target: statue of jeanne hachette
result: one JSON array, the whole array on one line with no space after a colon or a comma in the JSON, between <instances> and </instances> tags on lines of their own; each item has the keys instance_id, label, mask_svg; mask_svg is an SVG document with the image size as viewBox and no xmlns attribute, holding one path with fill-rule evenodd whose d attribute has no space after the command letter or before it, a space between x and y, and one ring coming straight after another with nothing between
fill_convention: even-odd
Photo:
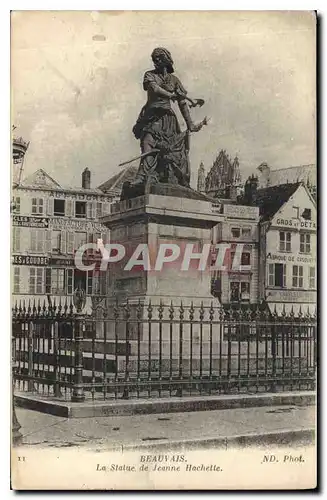
<instances>
[{"instance_id":1,"label":"statue of jeanne hachette","mask_svg":"<svg viewBox=\"0 0 327 500\"><path fill-rule=\"evenodd\" d=\"M189 133L199 131L207 122L207 118L198 124L193 123L188 107L203 106L204 100L200 99L192 100L187 96L187 92L182 83L174 73L173 60L169 51L164 48L156 48L152 53L152 60L154 64L154 69L146 72L143 79L143 87L147 94L147 102L143 107L133 128L133 132L136 138L140 140L141 150L141 160L136 177L130 187L134 188L149 184L155 184L159 182L179 185L189 187L190 177L189 156ZM172 101L177 102L187 127L186 131L182 133L176 115L171 106Z\"/></svg>"}]
</instances>

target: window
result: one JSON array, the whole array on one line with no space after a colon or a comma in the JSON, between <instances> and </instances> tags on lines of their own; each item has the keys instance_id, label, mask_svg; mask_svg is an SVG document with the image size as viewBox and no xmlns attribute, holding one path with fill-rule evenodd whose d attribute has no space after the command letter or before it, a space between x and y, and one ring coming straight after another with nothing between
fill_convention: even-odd
<instances>
[{"instance_id":1,"label":"window","mask_svg":"<svg viewBox=\"0 0 327 500\"><path fill-rule=\"evenodd\" d=\"M52 269L51 272L51 290L53 294L58 294L65 293L65 269Z\"/></svg>"},{"instance_id":2,"label":"window","mask_svg":"<svg viewBox=\"0 0 327 500\"><path fill-rule=\"evenodd\" d=\"M38 215L42 215L43 213L43 199L41 198L32 198L32 214Z\"/></svg>"},{"instance_id":3,"label":"window","mask_svg":"<svg viewBox=\"0 0 327 500\"><path fill-rule=\"evenodd\" d=\"M75 204L75 214L77 218L86 218L86 202L76 201Z\"/></svg>"},{"instance_id":4,"label":"window","mask_svg":"<svg viewBox=\"0 0 327 500\"><path fill-rule=\"evenodd\" d=\"M248 282L231 282L230 285L230 302L249 302L250 298L250 283Z\"/></svg>"},{"instance_id":5,"label":"window","mask_svg":"<svg viewBox=\"0 0 327 500\"><path fill-rule=\"evenodd\" d=\"M21 228L19 227L13 227L13 251L15 252L20 251L20 244Z\"/></svg>"},{"instance_id":6,"label":"window","mask_svg":"<svg viewBox=\"0 0 327 500\"><path fill-rule=\"evenodd\" d=\"M66 270L67 276L67 294L73 294L74 291L73 286L73 269L68 269Z\"/></svg>"},{"instance_id":7,"label":"window","mask_svg":"<svg viewBox=\"0 0 327 500\"><path fill-rule=\"evenodd\" d=\"M310 235L311 234L306 233L300 233L300 253L310 253L311 249L310 240L311 242Z\"/></svg>"},{"instance_id":8,"label":"window","mask_svg":"<svg viewBox=\"0 0 327 500\"><path fill-rule=\"evenodd\" d=\"M246 301L246 302L250 300L250 283L248 282L241 282L241 300L242 302Z\"/></svg>"},{"instance_id":9,"label":"window","mask_svg":"<svg viewBox=\"0 0 327 500\"><path fill-rule=\"evenodd\" d=\"M316 271L315 267L310 267L309 270L309 288L316 288Z\"/></svg>"},{"instance_id":10,"label":"window","mask_svg":"<svg viewBox=\"0 0 327 500\"><path fill-rule=\"evenodd\" d=\"M269 264L268 267L268 286L281 287L285 287L286 285L286 264L283 264L277 263L275 264Z\"/></svg>"},{"instance_id":11,"label":"window","mask_svg":"<svg viewBox=\"0 0 327 500\"><path fill-rule=\"evenodd\" d=\"M239 302L240 298L240 283L238 282L231 282L230 285L230 302Z\"/></svg>"},{"instance_id":12,"label":"window","mask_svg":"<svg viewBox=\"0 0 327 500\"><path fill-rule=\"evenodd\" d=\"M232 237L237 238L241 237L240 236L240 228L231 228L231 231Z\"/></svg>"},{"instance_id":13,"label":"window","mask_svg":"<svg viewBox=\"0 0 327 500\"><path fill-rule=\"evenodd\" d=\"M30 236L31 234L31 244L30 251L43 253L44 249L44 234L45 236L44 230L36 229L31 229Z\"/></svg>"},{"instance_id":14,"label":"window","mask_svg":"<svg viewBox=\"0 0 327 500\"><path fill-rule=\"evenodd\" d=\"M302 218L306 219L307 220L311 220L311 209L305 208L305 209L302 214Z\"/></svg>"},{"instance_id":15,"label":"window","mask_svg":"<svg viewBox=\"0 0 327 500\"><path fill-rule=\"evenodd\" d=\"M65 216L65 200L58 199L54 199L54 216Z\"/></svg>"},{"instance_id":16,"label":"window","mask_svg":"<svg viewBox=\"0 0 327 500\"><path fill-rule=\"evenodd\" d=\"M248 252L243 252L241 256L241 265L244 266L249 266L250 264L250 253Z\"/></svg>"},{"instance_id":17,"label":"window","mask_svg":"<svg viewBox=\"0 0 327 500\"><path fill-rule=\"evenodd\" d=\"M295 288L303 288L303 268L304 267L295 265L294 264L293 269L292 286Z\"/></svg>"},{"instance_id":18,"label":"window","mask_svg":"<svg viewBox=\"0 0 327 500\"><path fill-rule=\"evenodd\" d=\"M44 237L45 235L44 230L38 229L31 229L31 248L30 250L34 252L41 252L41 254L44 250Z\"/></svg>"},{"instance_id":19,"label":"window","mask_svg":"<svg viewBox=\"0 0 327 500\"><path fill-rule=\"evenodd\" d=\"M242 228L242 236L249 237L251 234L251 228Z\"/></svg>"},{"instance_id":20,"label":"window","mask_svg":"<svg viewBox=\"0 0 327 500\"><path fill-rule=\"evenodd\" d=\"M291 232L287 232L281 231L279 233L279 250L282 251L290 252L291 250Z\"/></svg>"},{"instance_id":21,"label":"window","mask_svg":"<svg viewBox=\"0 0 327 500\"><path fill-rule=\"evenodd\" d=\"M15 214L20 214L21 205L21 201L20 197L14 197L13 200L13 210Z\"/></svg>"},{"instance_id":22,"label":"window","mask_svg":"<svg viewBox=\"0 0 327 500\"><path fill-rule=\"evenodd\" d=\"M20 293L20 268L18 267L14 267L13 280L13 293Z\"/></svg>"},{"instance_id":23,"label":"window","mask_svg":"<svg viewBox=\"0 0 327 500\"><path fill-rule=\"evenodd\" d=\"M29 293L34 294L43 294L44 292L44 272L43 268L30 268L29 285Z\"/></svg>"},{"instance_id":24,"label":"window","mask_svg":"<svg viewBox=\"0 0 327 500\"><path fill-rule=\"evenodd\" d=\"M51 251L53 252L60 253L61 245L61 231L55 230L52 231L51 246Z\"/></svg>"}]
</instances>

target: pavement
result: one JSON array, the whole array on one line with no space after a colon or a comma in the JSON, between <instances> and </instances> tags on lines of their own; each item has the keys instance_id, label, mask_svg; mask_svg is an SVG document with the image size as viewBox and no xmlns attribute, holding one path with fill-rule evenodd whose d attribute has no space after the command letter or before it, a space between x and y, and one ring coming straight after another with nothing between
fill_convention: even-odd
<instances>
[{"instance_id":1,"label":"pavement","mask_svg":"<svg viewBox=\"0 0 327 500\"><path fill-rule=\"evenodd\" d=\"M143 415L78 418L71 419L22 408L16 408L16 415L21 426L22 442L23 447L52 448L80 447L99 451L106 449L118 450L147 448L201 448L212 447L225 449L236 446L264 446L268 444L293 445L313 444L316 414L316 406L283 405L285 406L269 406L203 411Z\"/></svg>"}]
</instances>

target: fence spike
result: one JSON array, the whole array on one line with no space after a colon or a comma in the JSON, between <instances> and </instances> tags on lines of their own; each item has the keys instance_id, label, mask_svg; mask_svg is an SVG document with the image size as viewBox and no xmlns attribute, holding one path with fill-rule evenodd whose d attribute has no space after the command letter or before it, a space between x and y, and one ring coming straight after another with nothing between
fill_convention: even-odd
<instances>
[{"instance_id":1,"label":"fence spike","mask_svg":"<svg viewBox=\"0 0 327 500\"><path fill-rule=\"evenodd\" d=\"M200 321L203 321L204 317L204 308L203 301L201 301L201 303L199 311L199 315Z\"/></svg>"},{"instance_id":2,"label":"fence spike","mask_svg":"<svg viewBox=\"0 0 327 500\"><path fill-rule=\"evenodd\" d=\"M74 312L74 308L72 295L70 298L69 311L69 315L72 316L73 316Z\"/></svg>"},{"instance_id":3,"label":"fence spike","mask_svg":"<svg viewBox=\"0 0 327 500\"><path fill-rule=\"evenodd\" d=\"M148 319L152 319L152 314L153 308L151 303L151 299L150 298L147 310L148 314Z\"/></svg>"},{"instance_id":4,"label":"fence spike","mask_svg":"<svg viewBox=\"0 0 327 500\"><path fill-rule=\"evenodd\" d=\"M209 312L209 317L210 321L212 321L214 317L214 314L213 301L211 301Z\"/></svg>"},{"instance_id":5,"label":"fence spike","mask_svg":"<svg viewBox=\"0 0 327 500\"><path fill-rule=\"evenodd\" d=\"M61 315L62 310L61 295L59 298L58 313L58 315Z\"/></svg>"},{"instance_id":6,"label":"fence spike","mask_svg":"<svg viewBox=\"0 0 327 500\"><path fill-rule=\"evenodd\" d=\"M194 308L193 301L191 301L191 305L189 311L189 317L190 321L193 321L194 319Z\"/></svg>"},{"instance_id":7,"label":"fence spike","mask_svg":"<svg viewBox=\"0 0 327 500\"><path fill-rule=\"evenodd\" d=\"M68 306L67 299L67 295L65 298L64 308L63 306L64 310L64 315L67 316Z\"/></svg>"},{"instance_id":8,"label":"fence spike","mask_svg":"<svg viewBox=\"0 0 327 500\"><path fill-rule=\"evenodd\" d=\"M38 299L37 312L38 316L42 315L41 314L41 305L40 298Z\"/></svg>"},{"instance_id":9,"label":"fence spike","mask_svg":"<svg viewBox=\"0 0 327 500\"><path fill-rule=\"evenodd\" d=\"M290 314L289 315L292 320L295 316L294 309L293 310L293 305L292 303Z\"/></svg>"},{"instance_id":10,"label":"fence spike","mask_svg":"<svg viewBox=\"0 0 327 500\"><path fill-rule=\"evenodd\" d=\"M172 321L174 317L174 308L172 300L169 308L169 317L170 321Z\"/></svg>"},{"instance_id":11,"label":"fence spike","mask_svg":"<svg viewBox=\"0 0 327 500\"><path fill-rule=\"evenodd\" d=\"M162 320L163 318L163 313L164 309L162 299L160 299L160 301L158 309L158 316L159 320Z\"/></svg>"},{"instance_id":12,"label":"fence spike","mask_svg":"<svg viewBox=\"0 0 327 500\"><path fill-rule=\"evenodd\" d=\"M28 316L31 316L31 310L32 312L31 305L31 301L29 298L28 302L27 313Z\"/></svg>"},{"instance_id":13,"label":"fence spike","mask_svg":"<svg viewBox=\"0 0 327 500\"><path fill-rule=\"evenodd\" d=\"M285 318L286 316L285 302L283 305L283 309L281 315L281 316Z\"/></svg>"},{"instance_id":14,"label":"fence spike","mask_svg":"<svg viewBox=\"0 0 327 500\"><path fill-rule=\"evenodd\" d=\"M184 309L182 300L181 299L181 304L179 310L180 319L183 320L184 316Z\"/></svg>"}]
</instances>

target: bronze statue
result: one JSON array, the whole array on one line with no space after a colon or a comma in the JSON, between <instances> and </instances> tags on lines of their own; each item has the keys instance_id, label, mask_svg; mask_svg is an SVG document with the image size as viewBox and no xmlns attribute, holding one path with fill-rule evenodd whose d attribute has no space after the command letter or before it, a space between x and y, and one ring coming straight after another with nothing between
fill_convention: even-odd
<instances>
[{"instance_id":1,"label":"bronze statue","mask_svg":"<svg viewBox=\"0 0 327 500\"><path fill-rule=\"evenodd\" d=\"M133 128L133 132L136 138L140 140L141 152L140 156L122 164L129 163L137 158L141 158L139 168L134 181L123 187L122 199L130 197L127 192L143 191L137 188L143 187L159 183L177 184L189 188L190 177L189 154L189 134L200 130L207 122L207 117L198 124L193 123L190 113L189 107L201 106L205 103L203 99L192 100L187 96L187 92L181 82L174 74L173 62L170 52L164 48L156 48L152 53L152 60L156 69L145 72L142 86L147 93L147 102L143 107ZM187 126L187 130L182 133L176 115L171 106L172 101L177 101L179 108Z\"/></svg>"}]
</instances>

